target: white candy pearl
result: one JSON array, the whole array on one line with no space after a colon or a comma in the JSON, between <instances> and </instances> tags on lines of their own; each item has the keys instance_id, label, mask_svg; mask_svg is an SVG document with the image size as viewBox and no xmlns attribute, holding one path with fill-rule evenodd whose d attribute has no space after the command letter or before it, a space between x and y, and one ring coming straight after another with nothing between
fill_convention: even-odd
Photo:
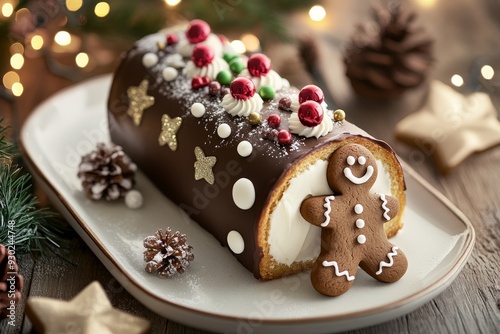
<instances>
[{"instance_id":1,"label":"white candy pearl","mask_svg":"<svg viewBox=\"0 0 500 334\"><path fill-rule=\"evenodd\" d=\"M137 209L141 207L143 203L143 199L142 195L139 191L135 190L131 190L126 194L125 199L125 203L127 207L133 209Z\"/></svg>"},{"instance_id":2,"label":"white candy pearl","mask_svg":"<svg viewBox=\"0 0 500 334\"><path fill-rule=\"evenodd\" d=\"M245 246L243 238L239 232L233 230L228 233L227 238L227 242L229 247L233 253L237 254L241 254L244 250Z\"/></svg>"},{"instance_id":3,"label":"white candy pearl","mask_svg":"<svg viewBox=\"0 0 500 334\"><path fill-rule=\"evenodd\" d=\"M248 141L244 140L246 141L242 141L238 144L237 149L238 154L242 157L246 157L250 156L253 150L252 144Z\"/></svg>"},{"instance_id":4,"label":"white candy pearl","mask_svg":"<svg viewBox=\"0 0 500 334\"><path fill-rule=\"evenodd\" d=\"M233 186L232 191L233 200L236 206L242 210L246 210L250 209L253 205L255 201L255 189L253 183L249 179L245 178L241 178L237 180Z\"/></svg>"},{"instance_id":5,"label":"white candy pearl","mask_svg":"<svg viewBox=\"0 0 500 334\"><path fill-rule=\"evenodd\" d=\"M206 110L204 105L200 103L196 102L191 107L191 113L194 117L199 118L200 118L204 115Z\"/></svg>"},{"instance_id":6,"label":"white candy pearl","mask_svg":"<svg viewBox=\"0 0 500 334\"><path fill-rule=\"evenodd\" d=\"M367 240L365 235L361 234L357 237L357 242L360 244L364 244L366 241Z\"/></svg>"},{"instance_id":7,"label":"white candy pearl","mask_svg":"<svg viewBox=\"0 0 500 334\"><path fill-rule=\"evenodd\" d=\"M356 227L361 229L362 228L365 226L365 221L362 219L357 219L356 222Z\"/></svg>"},{"instance_id":8,"label":"white candy pearl","mask_svg":"<svg viewBox=\"0 0 500 334\"><path fill-rule=\"evenodd\" d=\"M231 133L231 128L227 123L223 123L218 126L217 131L218 136L223 139L229 137Z\"/></svg>"},{"instance_id":9,"label":"white candy pearl","mask_svg":"<svg viewBox=\"0 0 500 334\"><path fill-rule=\"evenodd\" d=\"M143 55L142 61L143 65L147 68L148 68L152 67L158 63L158 57L156 54L152 53L147 53Z\"/></svg>"},{"instance_id":10,"label":"white candy pearl","mask_svg":"<svg viewBox=\"0 0 500 334\"><path fill-rule=\"evenodd\" d=\"M163 78L168 82L172 81L178 76L178 72L174 67L170 67L170 66L163 69L162 74Z\"/></svg>"}]
</instances>

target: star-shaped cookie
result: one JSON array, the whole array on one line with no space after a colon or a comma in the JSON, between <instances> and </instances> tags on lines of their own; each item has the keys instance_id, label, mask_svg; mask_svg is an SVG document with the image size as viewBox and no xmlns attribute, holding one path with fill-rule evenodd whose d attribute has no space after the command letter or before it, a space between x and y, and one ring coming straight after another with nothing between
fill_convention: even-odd
<instances>
[{"instance_id":1,"label":"star-shaped cookie","mask_svg":"<svg viewBox=\"0 0 500 334\"><path fill-rule=\"evenodd\" d=\"M89 285L70 301L65 301L43 297L32 297L28 300L27 305L26 312L37 332L48 334L75 332L83 334L106 333L148 333L150 330L150 323L146 320L113 308L100 284L96 280Z\"/></svg>"},{"instance_id":2,"label":"star-shaped cookie","mask_svg":"<svg viewBox=\"0 0 500 334\"><path fill-rule=\"evenodd\" d=\"M215 164L217 160L216 157L212 156L206 157L202 149L197 146L194 150L195 156L197 161L194 163L195 173L195 180L205 179L209 184L213 185L215 181L214 174L212 169Z\"/></svg>"},{"instance_id":3,"label":"star-shaped cookie","mask_svg":"<svg viewBox=\"0 0 500 334\"><path fill-rule=\"evenodd\" d=\"M177 148L177 137L176 135L179 129L182 122L182 118L178 117L172 119L166 114L164 114L161 119L162 125L162 130L160 135L158 139L160 145L162 146L168 144L169 148L174 152Z\"/></svg>"},{"instance_id":4,"label":"star-shaped cookie","mask_svg":"<svg viewBox=\"0 0 500 334\"><path fill-rule=\"evenodd\" d=\"M148 96L147 92L149 84L148 80L144 79L146 80L142 80L139 86L132 86L127 89L127 94L129 101L129 107L126 113L133 118L134 125L139 126L141 123L144 110L150 107L154 104L155 100L153 96Z\"/></svg>"},{"instance_id":5,"label":"star-shaped cookie","mask_svg":"<svg viewBox=\"0 0 500 334\"><path fill-rule=\"evenodd\" d=\"M500 144L500 123L497 118L497 112L488 95L481 92L473 93L465 96L457 92L452 88L439 81L432 81L427 102L420 110L406 117L396 125L395 134L397 138L420 149L424 154L433 156L438 168L442 173L446 173L456 166L473 153L482 151L494 146Z\"/></svg>"}]
</instances>

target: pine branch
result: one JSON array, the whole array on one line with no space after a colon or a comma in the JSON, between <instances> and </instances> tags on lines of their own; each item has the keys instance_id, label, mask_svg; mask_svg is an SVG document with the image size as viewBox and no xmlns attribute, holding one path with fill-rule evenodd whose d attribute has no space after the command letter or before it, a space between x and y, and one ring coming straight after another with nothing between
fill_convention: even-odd
<instances>
[{"instance_id":1,"label":"pine branch","mask_svg":"<svg viewBox=\"0 0 500 334\"><path fill-rule=\"evenodd\" d=\"M59 247L61 243L65 241L64 235L69 231L68 227L60 222L58 215L45 208L43 209L38 208L38 201L31 191L31 175L23 174L21 169L13 164L14 159L17 153L13 145L6 140L7 127L3 126L3 119L0 118L0 244L15 246L16 253L27 253L38 252L43 253L48 246Z\"/></svg>"},{"instance_id":2,"label":"pine branch","mask_svg":"<svg viewBox=\"0 0 500 334\"><path fill-rule=\"evenodd\" d=\"M26 253L39 252L43 253L47 246L52 246L59 247L64 235L67 230L61 223L57 222L57 215L45 208L41 209L37 207L38 201L31 191L31 186L30 182L31 178L29 174L21 174L21 168L7 164L0 165L0 243L7 245L15 245L16 253Z\"/></svg>"},{"instance_id":3,"label":"pine branch","mask_svg":"<svg viewBox=\"0 0 500 334\"><path fill-rule=\"evenodd\" d=\"M6 134L7 128L3 126L2 127L3 122L3 118L0 118L0 163L1 165L5 164L10 163L14 155L13 149L13 145L6 140Z\"/></svg>"}]
</instances>

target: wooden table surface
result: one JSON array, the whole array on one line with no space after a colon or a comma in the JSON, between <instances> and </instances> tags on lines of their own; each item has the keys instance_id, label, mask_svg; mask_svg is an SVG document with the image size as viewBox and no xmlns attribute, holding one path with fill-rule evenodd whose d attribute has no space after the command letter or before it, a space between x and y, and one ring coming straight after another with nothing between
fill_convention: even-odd
<instances>
[{"instance_id":1,"label":"wooden table surface","mask_svg":"<svg viewBox=\"0 0 500 334\"><path fill-rule=\"evenodd\" d=\"M364 1L328 1L326 7L329 14L327 21L315 26L308 24L300 14L290 19L298 34L312 33L318 43L320 60L318 66L326 89L331 93L337 106L346 110L349 119L376 136L389 142L401 157L428 181L454 203L471 220L476 232L476 245L471 257L455 281L440 295L415 311L400 318L375 326L350 332L356 333L500 333L500 146L470 157L450 174L445 176L438 173L430 157L415 161L410 160L413 149L393 139L393 127L403 116L418 109L424 100L426 92L425 87L413 91L400 100L385 104L363 101L353 96L345 79L340 49L351 33L355 23L367 17L368 9ZM416 5L422 22L436 39L436 64L431 77L448 83L451 76L456 73L462 75L466 83L459 91L466 92L477 90L489 91L496 106L500 109L500 67L497 76L485 85L476 86L477 73L476 69L478 61L488 61L500 65L500 2L493 0L422 1L432 7ZM4 322L0 325L1 333L29 333L33 329L30 321L24 315L25 302L29 296L44 296L69 300L94 280L101 282L114 306L150 320L153 325L153 333L205 333L158 316L139 303L119 284L80 238L76 237L70 250L61 256L51 256L35 259L28 255L19 256L19 262L25 281L22 302L18 305L16 327L12 328ZM26 61L23 71L34 75L23 75L25 92L18 100L16 116L22 122L37 103L72 82L50 74L42 58ZM268 48L277 69L287 74L298 87L312 80L298 62L290 46L276 45ZM1 115L12 121L13 115L8 105L0 101ZM41 77L45 78L43 86L36 82ZM292 74L285 68L296 68Z\"/></svg>"}]
</instances>

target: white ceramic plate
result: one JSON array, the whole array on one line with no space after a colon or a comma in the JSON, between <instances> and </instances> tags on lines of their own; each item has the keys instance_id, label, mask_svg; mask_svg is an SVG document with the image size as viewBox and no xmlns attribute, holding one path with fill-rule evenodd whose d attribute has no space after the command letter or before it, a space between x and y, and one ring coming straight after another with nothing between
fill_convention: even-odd
<instances>
[{"instance_id":1,"label":"white ceramic plate","mask_svg":"<svg viewBox=\"0 0 500 334\"><path fill-rule=\"evenodd\" d=\"M96 142L109 140L106 112L106 102L111 76L104 76L64 90L43 103L34 111L22 130L21 139L22 148L33 174L41 180L54 203L113 275L135 297L158 314L193 327L220 332L252 333L259 332L286 333L330 333L368 326L402 316L432 299L448 287L464 265L473 247L475 236L471 224L451 203L433 189L409 168L405 166L408 203L405 215L405 226L392 241L403 249L410 261L406 275L398 282L393 284L380 283L360 271L351 290L336 299L317 294L309 282L308 272L269 282L258 282L229 252L160 193L140 172L136 188L144 195L144 206L138 210L128 209L122 201L115 203L89 201L82 192L76 175L80 157L95 147ZM187 234L189 243L195 248L195 259L185 274L165 280L144 272L142 241L145 237L168 226Z\"/></svg>"}]
</instances>

